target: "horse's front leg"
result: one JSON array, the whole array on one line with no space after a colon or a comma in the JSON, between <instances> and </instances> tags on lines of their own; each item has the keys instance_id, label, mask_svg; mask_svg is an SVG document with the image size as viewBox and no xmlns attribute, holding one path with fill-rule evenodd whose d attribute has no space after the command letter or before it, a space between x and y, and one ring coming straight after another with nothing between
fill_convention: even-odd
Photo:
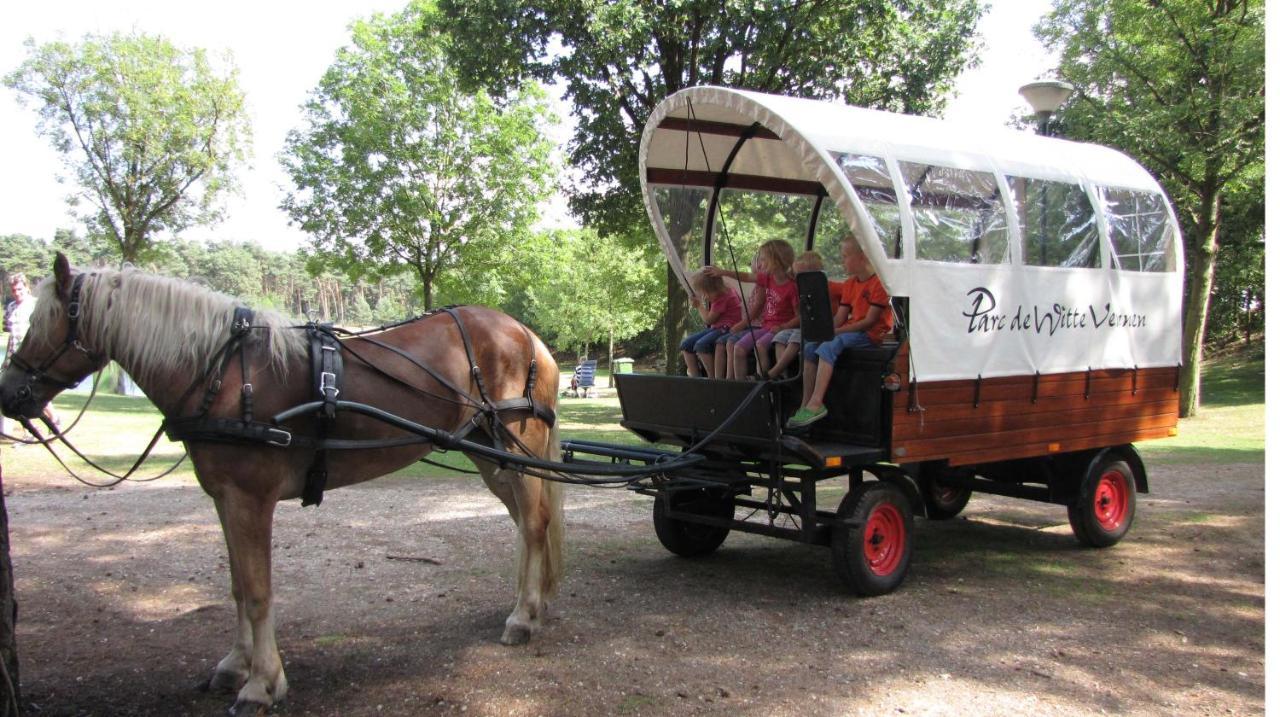
<instances>
[{"instance_id":1,"label":"horse's front leg","mask_svg":"<svg viewBox=\"0 0 1280 717\"><path fill-rule=\"evenodd\" d=\"M240 590L237 601L241 633L247 624L249 632L249 661L247 678L239 691L233 712L237 715L256 713L283 699L287 691L287 683L275 640L271 579L271 540L273 515L276 501L274 497L250 495L230 487L224 496L223 521L233 575L233 584ZM236 667L234 660L243 640L242 634L224 662L231 660L229 667Z\"/></svg>"},{"instance_id":2,"label":"horse's front leg","mask_svg":"<svg viewBox=\"0 0 1280 717\"><path fill-rule=\"evenodd\" d=\"M205 684L206 689L229 692L238 691L248 681L253 643L252 626L246 610L243 593L236 570L237 560L236 554L229 537L230 533L227 521L227 512L221 500L215 500L215 504L228 549L228 562L233 597L236 603L237 621L235 638L231 650L217 665L212 675Z\"/></svg>"}]
</instances>

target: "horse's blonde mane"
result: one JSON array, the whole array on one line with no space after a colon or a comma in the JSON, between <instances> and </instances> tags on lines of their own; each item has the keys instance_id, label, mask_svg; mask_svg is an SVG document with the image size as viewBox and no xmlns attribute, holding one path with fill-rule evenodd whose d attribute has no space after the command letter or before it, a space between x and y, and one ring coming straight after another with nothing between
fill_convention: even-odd
<instances>
[{"instance_id":1,"label":"horse's blonde mane","mask_svg":"<svg viewBox=\"0 0 1280 717\"><path fill-rule=\"evenodd\" d=\"M164 373L181 372L197 376L228 339L234 310L243 303L232 297L189 282L128 268L120 271L99 269L86 275L82 286L80 331L83 342L93 350L113 357L142 385ZM306 356L304 332L286 328L295 324L292 319L275 311L255 310L253 323L255 327L245 343L268 346L271 366L284 376L292 360ZM59 317L65 310L55 296L55 281L47 280L37 289L38 303L32 321L33 329Z\"/></svg>"}]
</instances>

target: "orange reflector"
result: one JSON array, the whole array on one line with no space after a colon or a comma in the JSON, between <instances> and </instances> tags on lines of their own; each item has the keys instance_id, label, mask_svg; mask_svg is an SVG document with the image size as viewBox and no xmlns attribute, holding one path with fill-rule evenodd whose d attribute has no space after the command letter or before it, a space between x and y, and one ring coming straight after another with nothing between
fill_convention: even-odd
<instances>
[{"instance_id":1,"label":"orange reflector","mask_svg":"<svg viewBox=\"0 0 1280 717\"><path fill-rule=\"evenodd\" d=\"M1048 450L1050 453L1057 452L1061 451L1061 444L1056 442L1048 444Z\"/></svg>"},{"instance_id":2,"label":"orange reflector","mask_svg":"<svg viewBox=\"0 0 1280 717\"><path fill-rule=\"evenodd\" d=\"M839 457L827 457L824 462L825 467L834 468L842 466L842 459Z\"/></svg>"},{"instance_id":3,"label":"orange reflector","mask_svg":"<svg viewBox=\"0 0 1280 717\"><path fill-rule=\"evenodd\" d=\"M1178 428L1175 426L1168 429L1168 436L1173 437L1178 435Z\"/></svg>"}]
</instances>

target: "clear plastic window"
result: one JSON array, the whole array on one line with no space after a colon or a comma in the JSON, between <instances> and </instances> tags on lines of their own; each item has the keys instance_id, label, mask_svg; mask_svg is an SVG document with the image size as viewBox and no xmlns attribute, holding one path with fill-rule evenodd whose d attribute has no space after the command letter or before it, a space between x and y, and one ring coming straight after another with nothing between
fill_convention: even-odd
<instances>
[{"instance_id":1,"label":"clear plastic window","mask_svg":"<svg viewBox=\"0 0 1280 717\"><path fill-rule=\"evenodd\" d=\"M911 198L911 208L915 231L915 256L917 260L991 264L1011 262L1006 214L995 177L990 173L941 166L902 162L900 166Z\"/></svg>"},{"instance_id":2,"label":"clear plastic window","mask_svg":"<svg viewBox=\"0 0 1280 717\"><path fill-rule=\"evenodd\" d=\"M902 258L902 241L901 218L898 207L896 193L885 160L872 156L858 154L833 152L832 157L844 172L855 192L866 208L874 225L879 240L890 260Z\"/></svg>"},{"instance_id":3,"label":"clear plastic window","mask_svg":"<svg viewBox=\"0 0 1280 717\"><path fill-rule=\"evenodd\" d=\"M705 222L707 206L711 192L708 188L675 186L659 186L654 188L654 195L659 211L668 233L678 250L684 258L685 265L691 269L696 269L702 265L702 243L705 232Z\"/></svg>"},{"instance_id":4,"label":"clear plastic window","mask_svg":"<svg viewBox=\"0 0 1280 717\"><path fill-rule=\"evenodd\" d=\"M781 239L787 241L798 255L804 248L815 197L807 195L786 195L755 191L725 189L721 191L712 248L712 264L741 272L752 272L751 263L759 246L768 240Z\"/></svg>"},{"instance_id":5,"label":"clear plastic window","mask_svg":"<svg viewBox=\"0 0 1280 717\"><path fill-rule=\"evenodd\" d=\"M1164 204L1159 195L1148 192L1103 188L1105 210L1107 215L1110 238L1116 264L1120 269L1149 272L1166 272L1174 270L1173 246L1173 227Z\"/></svg>"},{"instance_id":6,"label":"clear plastic window","mask_svg":"<svg viewBox=\"0 0 1280 717\"><path fill-rule=\"evenodd\" d=\"M1033 266L1096 268L1101 266L1099 236L1093 208L1083 187L1077 184L1010 176L1007 180L1013 194L1023 238L1023 264Z\"/></svg>"}]
</instances>

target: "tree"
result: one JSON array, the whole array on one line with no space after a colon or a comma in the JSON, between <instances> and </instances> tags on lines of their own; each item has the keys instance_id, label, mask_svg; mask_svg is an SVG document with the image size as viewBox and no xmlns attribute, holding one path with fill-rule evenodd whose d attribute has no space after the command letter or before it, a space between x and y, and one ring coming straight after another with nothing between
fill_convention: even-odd
<instances>
[{"instance_id":1,"label":"tree","mask_svg":"<svg viewBox=\"0 0 1280 717\"><path fill-rule=\"evenodd\" d=\"M610 342L627 340L654 324L663 304L661 254L625 246L615 238L602 237L589 230L561 230L539 233L520 246L520 253L528 259L521 282L528 290L528 321L543 338L560 350L586 350L590 344L606 340Z\"/></svg>"},{"instance_id":2,"label":"tree","mask_svg":"<svg viewBox=\"0 0 1280 717\"><path fill-rule=\"evenodd\" d=\"M341 50L304 106L306 127L290 132L281 162L297 187L282 204L294 221L313 236L314 248L332 256L352 278L411 270L420 278L423 307L431 308L433 285L443 272L464 271L472 256L478 260L526 231L536 216L536 204L550 192L552 146L540 129L552 119L541 92L533 83L521 84L499 103L482 91L465 93L443 50L447 39L435 30L435 8L427 2L418 2L390 17L379 15L353 25L353 46Z\"/></svg>"},{"instance_id":3,"label":"tree","mask_svg":"<svg viewBox=\"0 0 1280 717\"><path fill-rule=\"evenodd\" d=\"M637 182L639 137L650 112L664 97L683 88L707 83L831 100L904 112L923 113L938 111L957 74L973 62L973 30L983 8L977 0L770 0L676 0L672 2L555 0L532 3L515 0L441 0L460 74L493 88L510 87L531 77L546 81L562 79L578 120L567 150L582 180L569 189L571 208L586 224L606 233L637 236L648 233ZM689 313L683 282L668 272L665 332L669 367L678 365L678 341ZM685 236L696 208L687 204L669 209L672 237Z\"/></svg>"},{"instance_id":4,"label":"tree","mask_svg":"<svg viewBox=\"0 0 1280 717\"><path fill-rule=\"evenodd\" d=\"M1262 172L1264 138L1264 52L1262 3L1243 0L1056 0L1053 10L1035 29L1044 44L1061 52L1060 76L1080 88L1079 97L1064 112L1073 138L1105 142L1127 151L1155 172L1176 206L1185 238L1187 287L1184 303L1183 366L1180 389L1180 415L1193 416L1198 408L1201 363L1210 299L1224 218L1224 199L1233 187Z\"/></svg>"},{"instance_id":5,"label":"tree","mask_svg":"<svg viewBox=\"0 0 1280 717\"><path fill-rule=\"evenodd\" d=\"M26 274L33 288L35 280L45 275L52 262L52 255L48 247L44 242L24 234L0 235L0 257L4 257L3 264L0 268L0 280L4 280L0 286L7 287L9 275L20 272Z\"/></svg>"},{"instance_id":6,"label":"tree","mask_svg":"<svg viewBox=\"0 0 1280 717\"><path fill-rule=\"evenodd\" d=\"M87 35L80 43L52 42L38 46L28 39L28 59L5 78L5 85L36 101L40 118L39 129L62 155L79 193L68 199L76 207L82 199L88 206L83 215L91 234L99 232L113 239L124 262L137 262L151 246L157 232L179 232L189 226L210 223L219 217L218 199L234 186L233 166L244 159L251 133L243 95L229 57L216 68L202 49L183 50L157 35L118 33L104 36Z\"/></svg>"}]
</instances>

